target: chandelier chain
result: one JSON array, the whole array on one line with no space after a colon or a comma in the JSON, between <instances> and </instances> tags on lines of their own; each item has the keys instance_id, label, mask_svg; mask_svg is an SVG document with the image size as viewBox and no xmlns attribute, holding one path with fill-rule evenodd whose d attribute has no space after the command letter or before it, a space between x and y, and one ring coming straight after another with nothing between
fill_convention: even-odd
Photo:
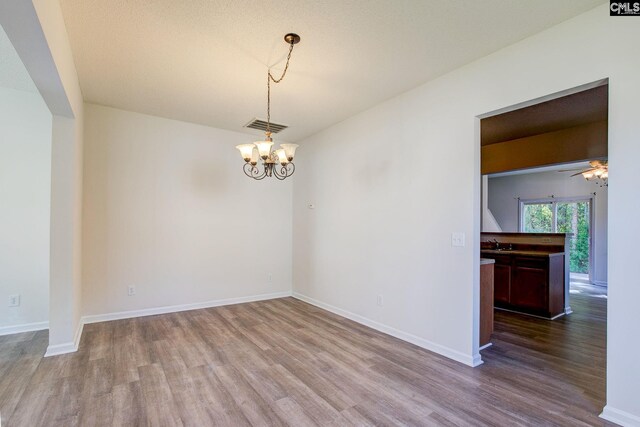
<instances>
[{"instance_id":1,"label":"chandelier chain","mask_svg":"<svg viewBox=\"0 0 640 427\"><path fill-rule=\"evenodd\" d=\"M272 80L276 84L281 82L285 76L287 72L289 65L290 60L294 46L294 43L290 43L290 46L286 61L286 64L281 76L277 79L272 76L270 68L268 71L267 85L268 89L267 94L267 124L266 131L269 135L270 131L270 84Z\"/></svg>"}]
</instances>

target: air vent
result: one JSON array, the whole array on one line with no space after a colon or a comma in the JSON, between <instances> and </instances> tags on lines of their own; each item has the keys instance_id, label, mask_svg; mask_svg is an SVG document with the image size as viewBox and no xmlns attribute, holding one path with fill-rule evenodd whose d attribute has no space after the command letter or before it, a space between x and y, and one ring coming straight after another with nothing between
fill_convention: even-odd
<instances>
[{"instance_id":1,"label":"air vent","mask_svg":"<svg viewBox=\"0 0 640 427\"><path fill-rule=\"evenodd\" d=\"M266 131L267 127L267 121L255 118L245 125L245 127L259 130ZM276 134L289 127L287 125L279 124L271 122L270 125L270 129L271 133Z\"/></svg>"}]
</instances>

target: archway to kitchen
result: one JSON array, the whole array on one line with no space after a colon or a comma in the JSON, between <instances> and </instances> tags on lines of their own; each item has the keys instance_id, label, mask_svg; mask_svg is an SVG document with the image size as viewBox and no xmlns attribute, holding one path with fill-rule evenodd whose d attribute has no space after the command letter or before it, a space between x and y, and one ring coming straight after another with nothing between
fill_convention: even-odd
<instances>
[{"instance_id":1,"label":"archway to kitchen","mask_svg":"<svg viewBox=\"0 0 640 427\"><path fill-rule=\"evenodd\" d=\"M608 135L608 80L603 80L479 116L479 141L481 156L481 198L480 273L479 342L483 360L490 364L515 363L532 376L528 380L535 380L535 373L550 372L556 387L570 386L580 391L585 404L603 407L605 400L607 280Z\"/></svg>"}]
</instances>

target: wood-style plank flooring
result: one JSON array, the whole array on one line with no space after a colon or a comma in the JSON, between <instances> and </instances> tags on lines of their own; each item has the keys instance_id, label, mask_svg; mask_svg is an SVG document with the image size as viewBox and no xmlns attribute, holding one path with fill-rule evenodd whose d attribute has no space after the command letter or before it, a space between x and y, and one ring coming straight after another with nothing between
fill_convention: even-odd
<instances>
[{"instance_id":1,"label":"wood-style plank flooring","mask_svg":"<svg viewBox=\"0 0 640 427\"><path fill-rule=\"evenodd\" d=\"M503 425L605 425L598 415L604 404L605 334L606 300L576 296L572 302L575 314L553 322L497 311L494 345L483 352L484 365L473 369L291 298L86 325L78 353L42 358L48 342L46 331L0 337L0 408L3 426L104 426L164 425L168 426L323 425L341 426L394 425Z\"/></svg>"}]
</instances>

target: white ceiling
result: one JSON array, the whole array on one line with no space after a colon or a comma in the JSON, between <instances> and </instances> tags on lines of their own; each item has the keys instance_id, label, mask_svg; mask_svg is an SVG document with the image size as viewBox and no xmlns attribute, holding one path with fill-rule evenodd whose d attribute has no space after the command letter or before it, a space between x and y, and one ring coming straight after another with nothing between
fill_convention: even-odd
<instances>
[{"instance_id":1,"label":"white ceiling","mask_svg":"<svg viewBox=\"0 0 640 427\"><path fill-rule=\"evenodd\" d=\"M32 92L36 92L37 90L32 80L9 39L3 29L0 25L0 87Z\"/></svg>"},{"instance_id":2,"label":"white ceiling","mask_svg":"<svg viewBox=\"0 0 640 427\"><path fill-rule=\"evenodd\" d=\"M283 140L295 141L321 130L402 92L601 4L601 0L193 0L60 0L85 100L89 102L226 129L251 132L242 127L253 117L266 117L266 66L277 64L274 70L280 70L288 47L282 39L286 32L297 32L303 40L295 47L288 77L272 89L272 120L291 126L280 135Z\"/></svg>"}]
</instances>

